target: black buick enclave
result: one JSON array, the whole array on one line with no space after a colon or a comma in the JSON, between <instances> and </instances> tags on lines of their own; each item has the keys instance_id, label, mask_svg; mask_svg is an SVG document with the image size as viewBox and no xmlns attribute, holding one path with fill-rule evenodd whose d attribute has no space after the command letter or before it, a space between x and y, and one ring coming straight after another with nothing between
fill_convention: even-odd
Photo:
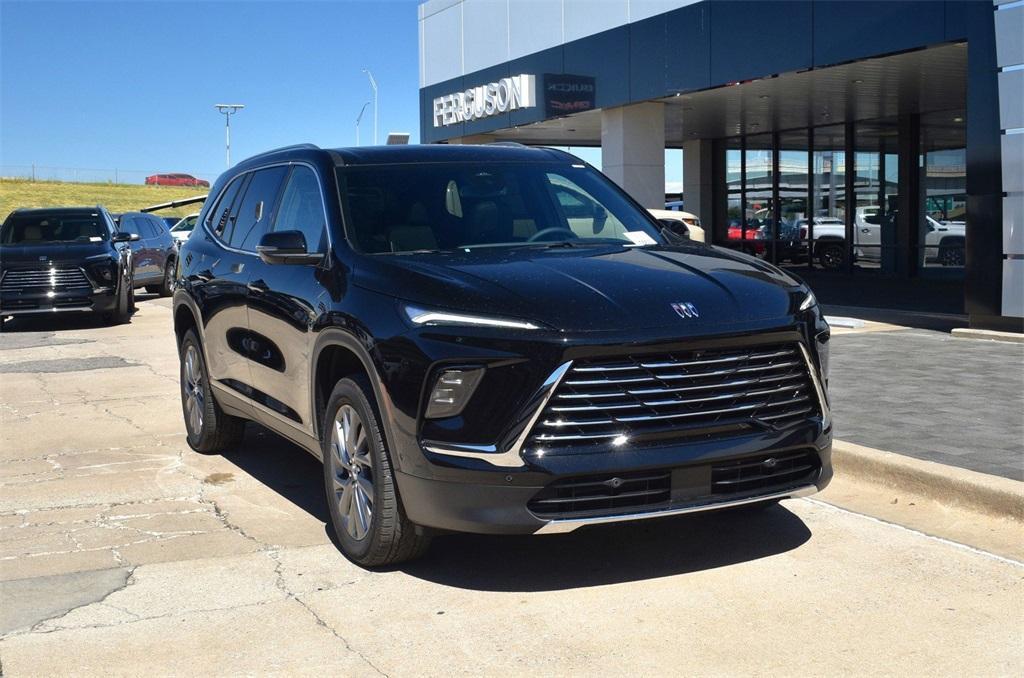
<instances>
[{"instance_id":1,"label":"black buick enclave","mask_svg":"<svg viewBox=\"0 0 1024 678\"><path fill-rule=\"evenodd\" d=\"M418 556L437 530L495 533L557 533L585 525L772 502L821 490L831 479L831 426L826 387L829 330L808 287L756 258L675 238L603 175L569 154L549 149L496 146L406 146L328 150L299 145L244 160L216 182L193 235L182 247L173 316L181 354L181 393L189 444L201 452L238 449L244 420L256 420L322 458L331 521L345 556L365 566L382 565Z\"/></svg>"},{"instance_id":2,"label":"black buick enclave","mask_svg":"<svg viewBox=\"0 0 1024 678\"><path fill-rule=\"evenodd\" d=\"M19 209L11 213L0 228L0 317L61 312L90 312L99 314L116 323L129 322L134 305L131 243L136 237L118 232L108 212L102 206L86 207Z\"/></svg>"}]
</instances>

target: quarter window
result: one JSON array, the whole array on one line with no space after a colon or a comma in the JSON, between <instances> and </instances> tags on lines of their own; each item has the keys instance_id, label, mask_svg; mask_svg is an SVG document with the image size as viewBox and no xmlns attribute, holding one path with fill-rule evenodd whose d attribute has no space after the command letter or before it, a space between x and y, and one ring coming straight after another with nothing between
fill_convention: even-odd
<instances>
[{"instance_id":1,"label":"quarter window","mask_svg":"<svg viewBox=\"0 0 1024 678\"><path fill-rule=\"evenodd\" d=\"M276 231L295 230L303 232L308 252L323 252L325 227L323 204L317 175L308 167L300 165L294 168L283 195L274 229Z\"/></svg>"},{"instance_id":2,"label":"quarter window","mask_svg":"<svg viewBox=\"0 0 1024 678\"><path fill-rule=\"evenodd\" d=\"M229 237L234 220L233 205L248 175L243 174L235 178L226 188L217 204L211 211L207 221L216 236L225 239Z\"/></svg>"}]
</instances>

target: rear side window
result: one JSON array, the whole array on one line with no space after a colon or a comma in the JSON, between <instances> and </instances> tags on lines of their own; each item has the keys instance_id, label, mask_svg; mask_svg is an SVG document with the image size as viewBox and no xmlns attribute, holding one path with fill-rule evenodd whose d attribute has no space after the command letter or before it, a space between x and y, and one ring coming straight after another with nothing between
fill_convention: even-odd
<instances>
[{"instance_id":1,"label":"rear side window","mask_svg":"<svg viewBox=\"0 0 1024 678\"><path fill-rule=\"evenodd\" d=\"M229 236L234 220L234 215L232 208L240 191L248 175L242 174L234 179L222 193L216 205L211 211L207 219L207 223L215 235L226 240Z\"/></svg>"},{"instance_id":2,"label":"rear side window","mask_svg":"<svg viewBox=\"0 0 1024 678\"><path fill-rule=\"evenodd\" d=\"M278 166L254 172L239 206L235 213L235 226L230 235L229 244L234 248L253 251L265 232L270 231L270 226L273 222L273 212L283 182L288 170L288 166Z\"/></svg>"},{"instance_id":3,"label":"rear side window","mask_svg":"<svg viewBox=\"0 0 1024 678\"><path fill-rule=\"evenodd\" d=\"M165 222L161 219L152 215L150 218L150 223L154 233L154 236L158 237L164 234L167 230L167 226Z\"/></svg>"},{"instance_id":4,"label":"rear side window","mask_svg":"<svg viewBox=\"0 0 1024 678\"><path fill-rule=\"evenodd\" d=\"M297 230L303 233L308 252L322 252L324 247L325 220L322 197L317 176L309 167L299 165L294 168L284 192L274 228L275 231Z\"/></svg>"},{"instance_id":5,"label":"rear side window","mask_svg":"<svg viewBox=\"0 0 1024 678\"><path fill-rule=\"evenodd\" d=\"M134 217L125 215L120 218L120 231L126 233L139 235L140 238L146 237L144 233L140 230L139 226L136 222Z\"/></svg>"}]
</instances>

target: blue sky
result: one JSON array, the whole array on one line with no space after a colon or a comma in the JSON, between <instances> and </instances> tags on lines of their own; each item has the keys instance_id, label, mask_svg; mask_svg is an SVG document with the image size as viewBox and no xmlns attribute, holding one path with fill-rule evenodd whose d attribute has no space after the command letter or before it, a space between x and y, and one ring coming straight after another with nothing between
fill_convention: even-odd
<instances>
[{"instance_id":1,"label":"blue sky","mask_svg":"<svg viewBox=\"0 0 1024 678\"><path fill-rule=\"evenodd\" d=\"M234 161L273 147L308 141L328 148L355 144L355 117L372 95L363 67L373 71L380 89L380 142L389 131L408 131L418 140L418 51L417 2L413 0L314 2L162 2L62 2L0 0L0 164L7 175L13 166L39 165L79 168L120 168L122 177L138 181L143 173L182 171L213 179L224 167L224 124L213 103L244 103L247 107L232 118L232 157ZM371 105L362 119L361 142L370 143L373 130ZM677 158L669 165L668 180L679 179L681 160ZM579 154L599 165L599 150L580 149Z\"/></svg>"}]
</instances>

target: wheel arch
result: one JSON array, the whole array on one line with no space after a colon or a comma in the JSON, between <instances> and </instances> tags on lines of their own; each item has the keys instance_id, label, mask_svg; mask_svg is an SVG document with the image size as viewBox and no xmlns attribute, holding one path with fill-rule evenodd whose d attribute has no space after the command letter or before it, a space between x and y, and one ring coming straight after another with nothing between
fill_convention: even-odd
<instances>
[{"instance_id":1,"label":"wheel arch","mask_svg":"<svg viewBox=\"0 0 1024 678\"><path fill-rule=\"evenodd\" d=\"M323 331L317 340L312 353L310 375L310 386L311 420L316 438L321 439L324 411L335 384L342 379L355 374L364 376L370 384L381 421L382 431L391 454L391 464L399 471L401 466L400 456L395 445L391 414L393 405L373 360L364 344L351 333L337 328L330 328Z\"/></svg>"}]
</instances>

